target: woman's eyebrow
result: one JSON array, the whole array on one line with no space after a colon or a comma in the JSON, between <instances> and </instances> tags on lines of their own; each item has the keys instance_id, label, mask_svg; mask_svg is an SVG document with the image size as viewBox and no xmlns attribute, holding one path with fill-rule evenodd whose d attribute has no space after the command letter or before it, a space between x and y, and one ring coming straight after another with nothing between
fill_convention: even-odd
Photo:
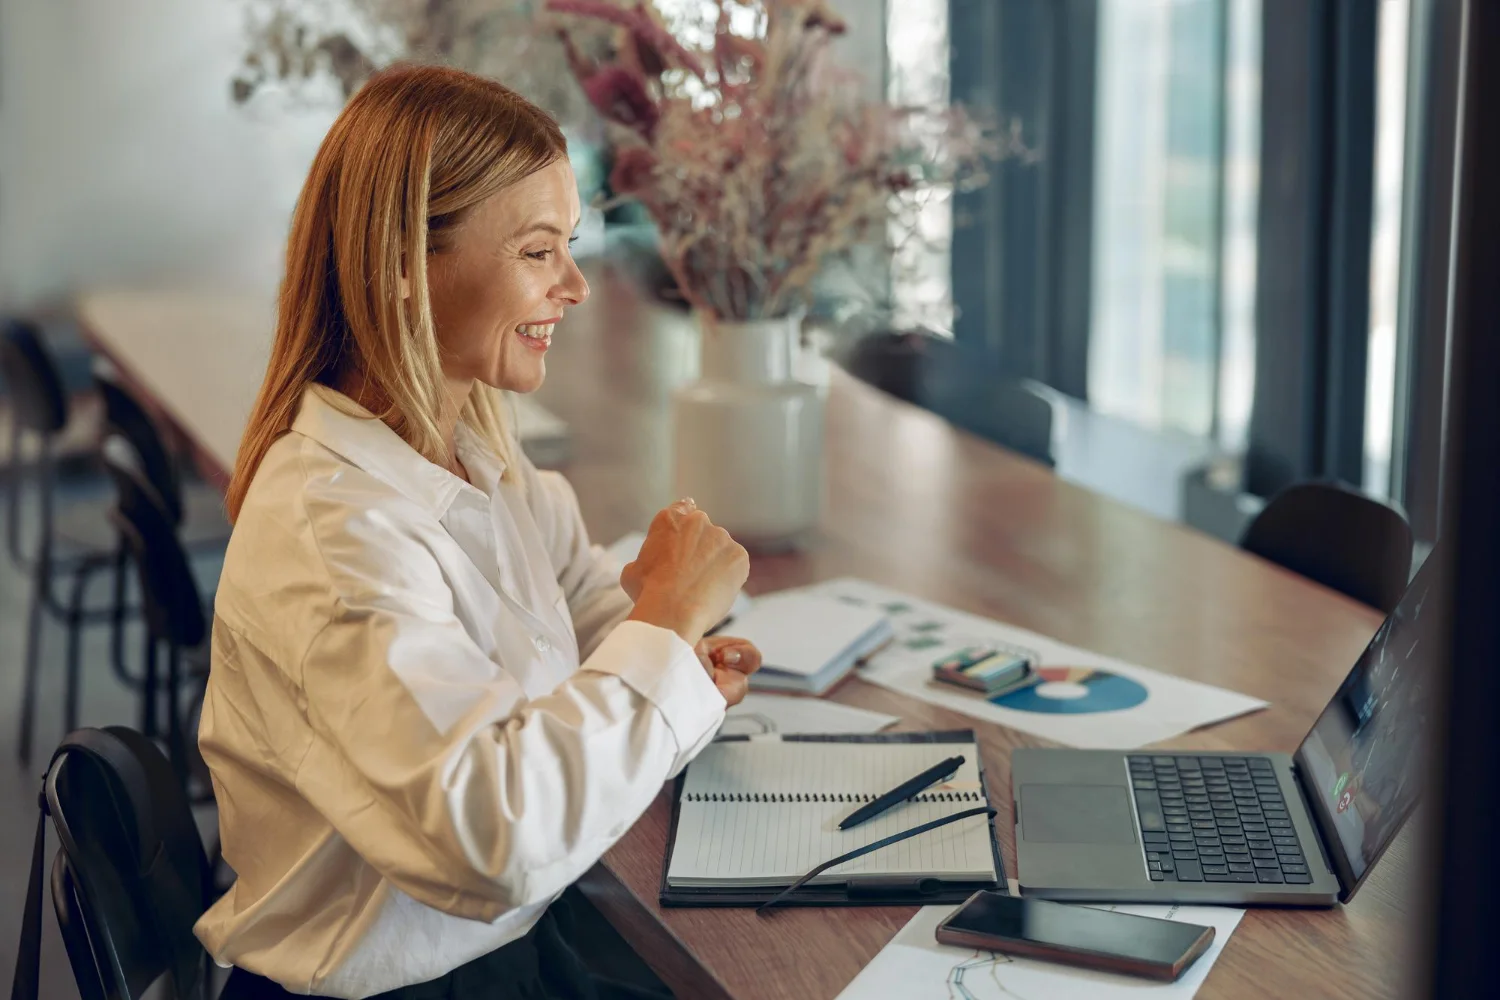
<instances>
[{"instance_id":1,"label":"woman's eyebrow","mask_svg":"<svg viewBox=\"0 0 1500 1000\"><path fill-rule=\"evenodd\" d=\"M529 224L512 235L511 239L518 239L536 232L544 232L561 237L570 235L551 223L538 221ZM572 229L576 230L582 221L581 217L573 223Z\"/></svg>"},{"instance_id":2,"label":"woman's eyebrow","mask_svg":"<svg viewBox=\"0 0 1500 1000\"><path fill-rule=\"evenodd\" d=\"M563 231L553 224L545 222L534 222L513 234L513 238L520 238L536 232L546 232L560 237L567 235Z\"/></svg>"}]
</instances>

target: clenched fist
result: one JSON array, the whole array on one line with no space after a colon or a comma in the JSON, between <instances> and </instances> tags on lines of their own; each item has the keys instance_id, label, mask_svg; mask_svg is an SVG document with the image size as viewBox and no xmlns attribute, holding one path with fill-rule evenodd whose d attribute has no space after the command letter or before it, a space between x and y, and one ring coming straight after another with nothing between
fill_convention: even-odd
<instances>
[{"instance_id":1,"label":"clenched fist","mask_svg":"<svg viewBox=\"0 0 1500 1000\"><path fill-rule=\"evenodd\" d=\"M749 562L747 552L690 500L681 500L659 512L653 520L636 559L624 567L620 583L636 604L630 618L667 628L679 634L689 645L696 645L707 630L722 619L748 576Z\"/></svg>"}]
</instances>

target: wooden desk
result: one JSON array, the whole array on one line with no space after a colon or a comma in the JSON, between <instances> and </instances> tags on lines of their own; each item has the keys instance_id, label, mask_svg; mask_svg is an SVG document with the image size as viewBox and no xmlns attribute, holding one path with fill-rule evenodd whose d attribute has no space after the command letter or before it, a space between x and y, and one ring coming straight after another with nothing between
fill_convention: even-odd
<instances>
[{"instance_id":1,"label":"wooden desk","mask_svg":"<svg viewBox=\"0 0 1500 1000\"><path fill-rule=\"evenodd\" d=\"M805 553L755 560L749 589L760 592L850 573L1152 667L1266 698L1273 708L1171 741L1171 746L1219 749L1292 750L1379 623L1373 611L1185 528L1160 522L1067 483L1038 466L951 429L941 421L832 371L829 376L826 498L819 537ZM913 914L913 907L784 910L764 919L743 909L661 909L656 900L669 814L665 794L585 878L584 890L684 1000L834 997ZM687 318L642 306L625 285L593 274L595 298L558 329L540 399L572 426L574 459L568 471L595 539L607 541L644 524L670 497L668 393L692 368L695 351ZM1413 955L1412 850L1403 840L1384 861L1351 907L1324 911L1265 910L1248 913L1200 992L1200 997L1374 997L1400 995ZM905 728L975 727L984 748L1006 863L1014 871L1008 784L1008 749L1041 742L851 679L832 695L839 701L900 715ZM225 354L225 364L199 373L192 383L242 401L261 376ZM167 392L168 378L143 361L138 372ZM204 442L228 461L234 441Z\"/></svg>"},{"instance_id":2,"label":"wooden desk","mask_svg":"<svg viewBox=\"0 0 1500 1000\"><path fill-rule=\"evenodd\" d=\"M80 326L92 345L114 363L124 378L193 449L204 475L226 485L241 436L266 369L274 325L274 293L230 293L183 290L98 290L81 295L76 303ZM529 399L518 403L523 444L538 465L553 465L567 452L567 425Z\"/></svg>"}]
</instances>

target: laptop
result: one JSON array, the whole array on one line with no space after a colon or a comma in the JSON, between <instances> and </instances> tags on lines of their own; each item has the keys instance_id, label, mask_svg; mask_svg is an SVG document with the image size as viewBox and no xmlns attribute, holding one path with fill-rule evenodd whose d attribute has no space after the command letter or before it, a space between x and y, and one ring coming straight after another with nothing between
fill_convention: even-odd
<instances>
[{"instance_id":1,"label":"laptop","mask_svg":"<svg viewBox=\"0 0 1500 1000\"><path fill-rule=\"evenodd\" d=\"M1426 742L1431 733L1439 653L1444 631L1447 543L1437 545L1294 754L1017 749L1011 759L1019 885L1026 896L1071 901L1254 905L1327 905L1349 901L1414 809L1427 775Z\"/></svg>"}]
</instances>

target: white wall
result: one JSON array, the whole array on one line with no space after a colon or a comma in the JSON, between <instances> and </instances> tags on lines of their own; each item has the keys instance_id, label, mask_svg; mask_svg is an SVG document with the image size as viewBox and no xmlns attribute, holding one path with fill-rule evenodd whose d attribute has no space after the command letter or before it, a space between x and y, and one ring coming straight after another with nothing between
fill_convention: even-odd
<instances>
[{"instance_id":1,"label":"white wall","mask_svg":"<svg viewBox=\"0 0 1500 1000\"><path fill-rule=\"evenodd\" d=\"M233 0L0 0L0 309L28 309L51 304L83 287L131 283L265 285L276 280L290 210L312 155L334 113L332 109L244 110L230 102L228 85L242 55L242 4Z\"/></svg>"},{"instance_id":2,"label":"white wall","mask_svg":"<svg viewBox=\"0 0 1500 1000\"><path fill-rule=\"evenodd\" d=\"M81 288L105 285L223 285L269 287L277 279L290 209L318 143L336 111L332 107L299 109L274 100L247 110L231 103L228 86L243 53L243 4L237 0L0 0L0 310L32 309L57 303ZM839 45L841 58L869 75L870 96L879 96L884 59L884 0L835 0L851 27Z\"/></svg>"}]
</instances>

